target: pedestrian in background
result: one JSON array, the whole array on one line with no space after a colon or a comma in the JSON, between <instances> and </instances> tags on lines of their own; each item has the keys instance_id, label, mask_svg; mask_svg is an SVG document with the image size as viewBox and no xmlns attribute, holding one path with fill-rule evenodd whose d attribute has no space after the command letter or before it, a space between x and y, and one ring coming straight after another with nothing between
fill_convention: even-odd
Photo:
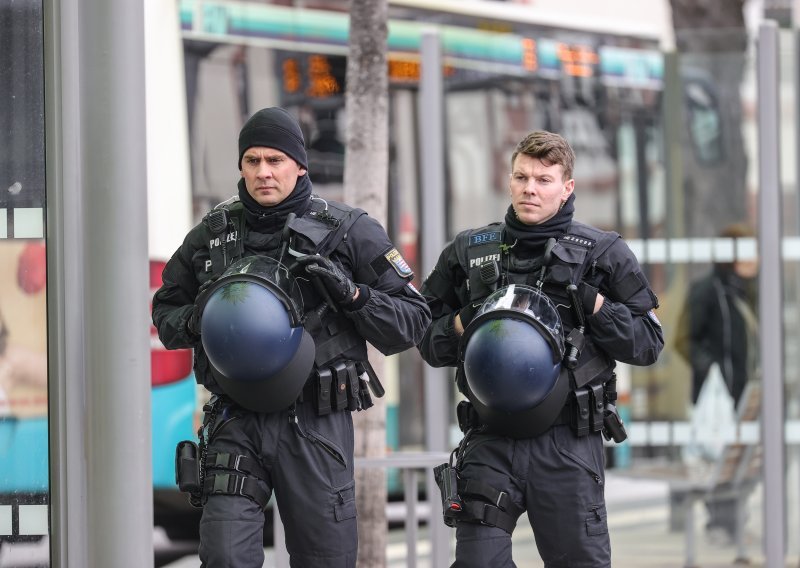
<instances>
[{"instance_id":1,"label":"pedestrian in background","mask_svg":"<svg viewBox=\"0 0 800 568\"><path fill-rule=\"evenodd\" d=\"M728 391L738 407L747 382L756 378L759 366L757 351L757 299L756 278L759 266L755 259L715 263L710 273L690 284L689 292L679 321L675 347L690 366L692 373L691 401L695 405L713 364L718 365ZM754 231L746 224L734 224L725 228L719 236L726 239L754 238Z\"/></svg>"},{"instance_id":2,"label":"pedestrian in background","mask_svg":"<svg viewBox=\"0 0 800 568\"><path fill-rule=\"evenodd\" d=\"M757 282L758 264L755 259L741 260L736 259L730 262L715 262L710 273L691 283L685 304L680 315L675 342L676 350L691 367L691 400L694 412L700 412L701 392L716 410L732 408L734 415L742 410L745 392L757 393L755 389L747 390L748 383L760 380L760 366L758 352ZM737 516L737 501L742 498L741 492L751 492L755 483L743 483L738 495L732 495L729 487L718 487L711 491L705 502L708 513L707 531L725 542L733 542L736 536ZM709 395L727 398L721 389L716 393L704 390L714 368L718 369L732 402L727 404L722 400L708 400ZM728 226L720 232L719 237L729 239L754 238L755 234L751 227L741 222ZM706 449L704 458L710 462L718 458L714 451ZM722 416L708 416L717 424L726 423ZM736 421L735 416L728 416L728 421Z\"/></svg>"}]
</instances>

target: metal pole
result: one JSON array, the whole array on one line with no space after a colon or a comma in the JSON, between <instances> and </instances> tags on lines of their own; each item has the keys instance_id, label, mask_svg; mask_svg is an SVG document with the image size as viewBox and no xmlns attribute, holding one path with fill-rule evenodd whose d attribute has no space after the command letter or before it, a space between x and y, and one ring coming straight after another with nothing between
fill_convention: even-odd
<instances>
[{"instance_id":1,"label":"metal pole","mask_svg":"<svg viewBox=\"0 0 800 568\"><path fill-rule=\"evenodd\" d=\"M794 48L793 55L795 59L794 64L794 93L800 93L800 60L797 55L800 54L800 0L792 0L792 25L794 40ZM795 161L796 165L795 174L795 198L798 203L798 208L796 212L796 223L800 228L800 97L795 96Z\"/></svg>"},{"instance_id":2,"label":"metal pole","mask_svg":"<svg viewBox=\"0 0 800 568\"><path fill-rule=\"evenodd\" d=\"M53 566L86 566L90 568L153 566L152 489L148 315L149 290L147 240L146 188L144 4L119 0L64 0L52 6L46 3L46 64L48 224L48 321L49 325Z\"/></svg>"},{"instance_id":3,"label":"metal pole","mask_svg":"<svg viewBox=\"0 0 800 568\"><path fill-rule=\"evenodd\" d=\"M82 239L81 204L77 197L80 186L81 169L77 145L70 143L80 133L80 90L78 80L78 34L69 31L79 29L78 0L44 4L45 103L47 217L48 371L48 384L50 467L50 511L51 567L87 566L88 538L85 529L87 524L85 440L81 417L84 407L83 382L79 378L84 374L82 302L73 301L80 296L84 280L82 271L66 269L83 263L82 249L77 245Z\"/></svg>"},{"instance_id":4,"label":"metal pole","mask_svg":"<svg viewBox=\"0 0 800 568\"><path fill-rule=\"evenodd\" d=\"M792 25L794 40L794 48L793 52L794 62L794 82L795 104L795 180L794 194L798 204L796 220L798 230L800 230L800 96L796 96L800 93L800 0L793 0L792 5ZM792 461L798 460L798 449L792 451ZM799 489L796 485L795 492ZM795 506L799 505L795 502Z\"/></svg>"},{"instance_id":5,"label":"metal pole","mask_svg":"<svg viewBox=\"0 0 800 568\"><path fill-rule=\"evenodd\" d=\"M406 510L405 524L406 542L406 568L417 568L417 552L416 548L417 544L418 525L417 506L417 472L413 469L409 468L402 471L404 486Z\"/></svg>"},{"instance_id":6,"label":"metal pole","mask_svg":"<svg viewBox=\"0 0 800 568\"><path fill-rule=\"evenodd\" d=\"M782 225L781 218L780 149L778 46L778 25L772 21L766 21L760 25L758 40L758 82L759 198L758 217L760 270L759 275L759 307L760 347L763 376L761 411L761 436L763 447L764 525L763 535L766 564L768 568L785 567L785 523L786 517L784 412L783 323L782 317L783 277L781 250Z\"/></svg>"},{"instance_id":7,"label":"metal pole","mask_svg":"<svg viewBox=\"0 0 800 568\"><path fill-rule=\"evenodd\" d=\"M422 238L421 257L423 273L428 273L434 266L445 243L445 203L444 170L445 153L444 146L444 106L441 45L438 30L428 29L422 32L420 48L421 70L419 97L419 124L422 203L421 209L421 232ZM447 371L424 365L426 448L430 451L444 451L448 446L449 413L447 390L450 384ZM449 530L432 511L430 526L433 566L444 566L448 564L449 549ZM431 475L427 475L426 482L427 499L433 511L438 498L438 489Z\"/></svg>"}]
</instances>

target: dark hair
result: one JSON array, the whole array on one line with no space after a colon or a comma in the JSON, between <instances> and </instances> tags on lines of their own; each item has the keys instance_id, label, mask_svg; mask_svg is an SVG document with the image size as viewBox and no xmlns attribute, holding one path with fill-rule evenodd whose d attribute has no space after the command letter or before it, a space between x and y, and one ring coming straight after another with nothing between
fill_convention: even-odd
<instances>
[{"instance_id":1,"label":"dark hair","mask_svg":"<svg viewBox=\"0 0 800 568\"><path fill-rule=\"evenodd\" d=\"M719 236L723 238L738 238L755 237L755 232L751 226L745 223L733 223L726 226L720 231Z\"/></svg>"},{"instance_id":2,"label":"dark hair","mask_svg":"<svg viewBox=\"0 0 800 568\"><path fill-rule=\"evenodd\" d=\"M719 233L719 238L728 238L735 239L755 237L755 231L751 226L746 223L733 223L724 227ZM714 262L715 269L729 272L734 270L734 262L726 262Z\"/></svg>"},{"instance_id":3,"label":"dark hair","mask_svg":"<svg viewBox=\"0 0 800 568\"><path fill-rule=\"evenodd\" d=\"M574 167L575 154L568 142L561 136L551 132L541 130L530 133L518 143L511 157L511 166L513 170L515 160L520 153L540 160L547 166L557 164L562 166L564 180L571 180Z\"/></svg>"}]
</instances>

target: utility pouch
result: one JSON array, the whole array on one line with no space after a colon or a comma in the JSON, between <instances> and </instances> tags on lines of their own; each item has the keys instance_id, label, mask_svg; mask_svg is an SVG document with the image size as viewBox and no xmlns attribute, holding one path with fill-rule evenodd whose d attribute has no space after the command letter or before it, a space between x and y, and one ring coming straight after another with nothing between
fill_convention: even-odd
<instances>
[{"instance_id":1,"label":"utility pouch","mask_svg":"<svg viewBox=\"0 0 800 568\"><path fill-rule=\"evenodd\" d=\"M333 390L331 398L331 405L332 409L343 410L348 407L348 400L347 391L348 377L345 361L339 361L331 367L333 382Z\"/></svg>"},{"instance_id":2,"label":"utility pouch","mask_svg":"<svg viewBox=\"0 0 800 568\"><path fill-rule=\"evenodd\" d=\"M588 388L582 388L574 391L575 402L574 411L572 415L570 425L576 436L581 437L589 434L590 430L590 392Z\"/></svg>"},{"instance_id":3,"label":"utility pouch","mask_svg":"<svg viewBox=\"0 0 800 568\"><path fill-rule=\"evenodd\" d=\"M598 432L603 429L605 417L605 411L604 407L605 403L604 398L604 392L603 385L598 384L590 386L591 398L590 396L591 411L590 426L591 432Z\"/></svg>"},{"instance_id":4,"label":"utility pouch","mask_svg":"<svg viewBox=\"0 0 800 568\"><path fill-rule=\"evenodd\" d=\"M329 414L332 410L331 401L331 390L332 374L330 368L319 368L316 370L317 376L317 386L316 390L317 400L317 414L321 416Z\"/></svg>"},{"instance_id":5,"label":"utility pouch","mask_svg":"<svg viewBox=\"0 0 800 568\"><path fill-rule=\"evenodd\" d=\"M627 439L627 433L625 429L624 424L618 413L616 407L612 404L606 404L604 414L604 426L602 431L605 439L609 441L613 439L614 443L620 443Z\"/></svg>"},{"instance_id":6,"label":"utility pouch","mask_svg":"<svg viewBox=\"0 0 800 568\"><path fill-rule=\"evenodd\" d=\"M347 385L347 396L348 404L347 409L351 411L361 410L362 409L359 380L354 361L346 361Z\"/></svg>"},{"instance_id":7,"label":"utility pouch","mask_svg":"<svg viewBox=\"0 0 800 568\"><path fill-rule=\"evenodd\" d=\"M368 381L363 379L359 378L359 385L360 399L361 409L365 410L372 407L374 404L371 395Z\"/></svg>"},{"instance_id":8,"label":"utility pouch","mask_svg":"<svg viewBox=\"0 0 800 568\"><path fill-rule=\"evenodd\" d=\"M434 478L440 490L442 502L444 523L448 526L452 527L456 525L456 520L457 514L461 512L463 508L463 504L458 494L458 482L457 471L448 462L437 466L433 470Z\"/></svg>"},{"instance_id":9,"label":"utility pouch","mask_svg":"<svg viewBox=\"0 0 800 568\"><path fill-rule=\"evenodd\" d=\"M176 458L175 467L176 483L180 491L188 493L191 495L199 495L201 491L199 476L198 446L195 442L186 440L178 443L176 450Z\"/></svg>"}]
</instances>

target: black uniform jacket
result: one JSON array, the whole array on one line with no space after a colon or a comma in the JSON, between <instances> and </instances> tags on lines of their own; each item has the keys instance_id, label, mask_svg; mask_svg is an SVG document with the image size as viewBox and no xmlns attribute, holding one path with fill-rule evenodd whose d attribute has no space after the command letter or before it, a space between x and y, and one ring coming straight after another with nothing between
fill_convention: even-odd
<instances>
[{"instance_id":1,"label":"black uniform jacket","mask_svg":"<svg viewBox=\"0 0 800 568\"><path fill-rule=\"evenodd\" d=\"M644 366L655 362L664 344L663 332L653 310L657 305L657 298L650 289L635 256L623 240L618 238L593 262L589 274L584 276L605 298L601 309L595 314L586 316L586 344L583 355L591 352L608 360L602 369L578 383L609 379L615 361ZM448 244L441 254L435 267L423 284L421 290L431 309L433 322L418 347L424 359L434 367L458 365L460 337L455 333L453 322L458 311L470 301L467 272L459 259L466 256L463 249L468 241L467 235L474 231L465 231ZM545 278L544 292L556 303L562 319L564 335L568 335L576 323L565 291L566 283L556 285ZM569 254L560 242L554 250L555 259L550 266L569 258ZM642 282L640 289L632 293L630 282ZM517 259L516 264L524 264L532 259ZM623 294L619 293L622 288L628 290ZM590 231L598 231L584 225ZM515 255L513 247L509 254ZM432 290L440 291L437 296Z\"/></svg>"},{"instance_id":2,"label":"black uniform jacket","mask_svg":"<svg viewBox=\"0 0 800 568\"><path fill-rule=\"evenodd\" d=\"M345 238L329 256L359 287L368 299L359 298L356 309L343 309L346 327L360 336L360 341L339 355L344 359L363 360L366 356L366 340L387 356L417 345L430 322L430 313L423 298L410 283L413 275L397 252L382 226L367 215L361 215L349 230ZM201 222L189 232L181 246L167 263L162 276L163 286L154 294L152 316L161 340L167 349L195 348L195 373L198 381L214 392L220 392L210 373L200 339L189 334L186 325L201 284L211 278L209 243L207 230ZM254 229L245 223L244 232L244 256L259 254L277 258L280 250L280 233L253 235ZM306 312L324 301L308 282L306 273L298 274ZM308 226L307 214L289 226ZM330 202L331 206L347 211L349 206ZM369 274L369 282L360 281L356 275ZM291 266L290 256L286 255L283 260ZM331 318L335 315L328 309Z\"/></svg>"},{"instance_id":3,"label":"black uniform jacket","mask_svg":"<svg viewBox=\"0 0 800 568\"><path fill-rule=\"evenodd\" d=\"M693 375L692 390L692 402L696 403L712 364L717 363L730 393L738 405L747 382L758 376L756 294L754 282L740 277L731 268L719 266L709 275L693 283L679 319L675 343L676 351L682 355L691 366Z\"/></svg>"}]
</instances>

